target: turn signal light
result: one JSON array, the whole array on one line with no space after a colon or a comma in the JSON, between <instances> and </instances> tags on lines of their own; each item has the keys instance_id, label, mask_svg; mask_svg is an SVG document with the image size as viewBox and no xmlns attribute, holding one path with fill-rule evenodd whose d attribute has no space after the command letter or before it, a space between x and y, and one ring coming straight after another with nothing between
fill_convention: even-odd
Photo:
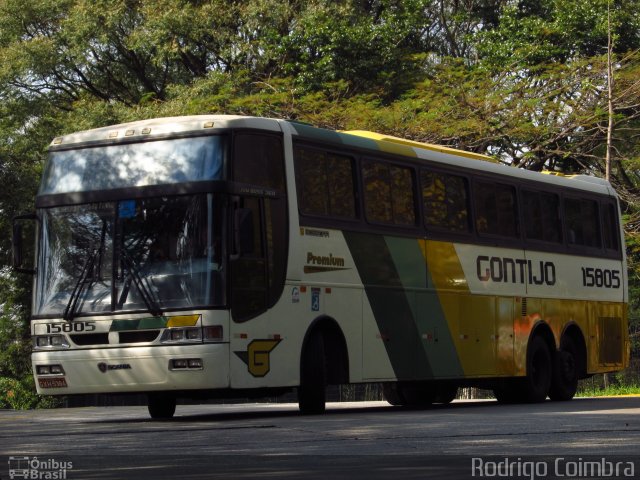
<instances>
[{"instance_id":1,"label":"turn signal light","mask_svg":"<svg viewBox=\"0 0 640 480\"><path fill-rule=\"evenodd\" d=\"M217 342L222 341L224 337L223 333L223 329L222 325L216 325L214 326L210 326L204 327L204 341L213 342Z\"/></svg>"}]
</instances>

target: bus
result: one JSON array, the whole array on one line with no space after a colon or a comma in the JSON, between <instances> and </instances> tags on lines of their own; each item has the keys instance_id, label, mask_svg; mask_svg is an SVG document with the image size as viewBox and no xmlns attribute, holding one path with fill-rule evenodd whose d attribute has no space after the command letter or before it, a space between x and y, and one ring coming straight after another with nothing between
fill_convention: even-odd
<instances>
[{"instance_id":1,"label":"bus","mask_svg":"<svg viewBox=\"0 0 640 480\"><path fill-rule=\"evenodd\" d=\"M571 400L582 377L625 369L629 361L627 269L618 197L608 182L588 175L564 176L525 171L496 163L484 155L362 131L331 131L292 121L241 116L207 115L146 120L70 134L53 139L37 196L35 213L14 221L14 265L34 274L31 329L33 373L39 395L62 395L129 392L147 395L151 418L173 417L179 397L256 397L296 391L302 413L323 413L328 385L380 383L386 400L393 405L426 405L453 401L460 386L492 389L499 402L534 402ZM22 252L26 244L25 222L35 227L35 259L29 270Z\"/></svg>"}]
</instances>

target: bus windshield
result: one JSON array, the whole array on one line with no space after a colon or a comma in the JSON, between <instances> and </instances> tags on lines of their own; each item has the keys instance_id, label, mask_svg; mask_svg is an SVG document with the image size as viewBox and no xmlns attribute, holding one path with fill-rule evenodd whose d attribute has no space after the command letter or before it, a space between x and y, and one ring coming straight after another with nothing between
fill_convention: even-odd
<instances>
[{"instance_id":1,"label":"bus windshield","mask_svg":"<svg viewBox=\"0 0 640 480\"><path fill-rule=\"evenodd\" d=\"M224 150L224 138L219 136L200 137L152 141L139 143L111 145L69 150L54 151L50 154L41 184L39 194L43 195L73 192L93 191L127 187L133 187L221 179Z\"/></svg>"},{"instance_id":2,"label":"bus windshield","mask_svg":"<svg viewBox=\"0 0 640 480\"><path fill-rule=\"evenodd\" d=\"M222 306L225 302L223 275L223 197L215 194L188 195L160 197L47 208L41 212L41 244L37 264L38 272L34 310L35 315L62 315L69 320L77 315L105 312L142 310L157 314L163 309L188 308L199 306Z\"/></svg>"}]
</instances>

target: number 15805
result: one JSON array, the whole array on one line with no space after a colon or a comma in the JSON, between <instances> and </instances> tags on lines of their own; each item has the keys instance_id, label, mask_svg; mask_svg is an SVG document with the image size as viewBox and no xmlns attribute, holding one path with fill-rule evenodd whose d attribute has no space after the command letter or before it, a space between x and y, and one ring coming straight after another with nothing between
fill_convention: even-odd
<instances>
[{"instance_id":1,"label":"number 15805","mask_svg":"<svg viewBox=\"0 0 640 480\"><path fill-rule=\"evenodd\" d=\"M67 333L90 332L96 330L96 322L87 321L85 322L54 323L47 323L46 326L48 334L63 333Z\"/></svg>"},{"instance_id":2,"label":"number 15805","mask_svg":"<svg viewBox=\"0 0 640 480\"><path fill-rule=\"evenodd\" d=\"M588 287L620 288L621 284L620 275L620 271L616 270L603 269L590 267L581 267L583 286Z\"/></svg>"}]
</instances>

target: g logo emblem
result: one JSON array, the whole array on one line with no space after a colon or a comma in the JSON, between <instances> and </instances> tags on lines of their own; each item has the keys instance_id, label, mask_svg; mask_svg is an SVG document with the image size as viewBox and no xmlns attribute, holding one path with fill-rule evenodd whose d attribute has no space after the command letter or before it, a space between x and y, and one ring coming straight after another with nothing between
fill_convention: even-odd
<instances>
[{"instance_id":1,"label":"g logo emblem","mask_svg":"<svg viewBox=\"0 0 640 480\"><path fill-rule=\"evenodd\" d=\"M265 377L270 370L270 353L278 344L281 340L253 340L248 346L248 369L251 374L256 377Z\"/></svg>"},{"instance_id":2,"label":"g logo emblem","mask_svg":"<svg viewBox=\"0 0 640 480\"><path fill-rule=\"evenodd\" d=\"M270 352L280 343L280 339L276 340L268 339L266 340L253 340L248 346L246 351L238 351L234 352L247 366L250 374L255 377L264 377L270 372Z\"/></svg>"}]
</instances>

